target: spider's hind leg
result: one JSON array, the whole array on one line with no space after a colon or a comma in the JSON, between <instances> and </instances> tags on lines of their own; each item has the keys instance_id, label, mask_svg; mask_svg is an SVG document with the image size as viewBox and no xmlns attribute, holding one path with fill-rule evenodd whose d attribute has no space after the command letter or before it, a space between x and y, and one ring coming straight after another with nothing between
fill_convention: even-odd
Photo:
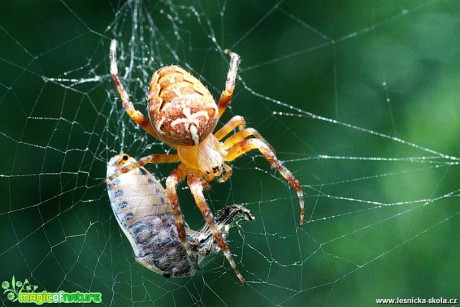
<instances>
[{"instance_id":1,"label":"spider's hind leg","mask_svg":"<svg viewBox=\"0 0 460 307\"><path fill-rule=\"evenodd\" d=\"M151 124L147 118L139 111L135 109L125 88L119 74L117 63L116 53L117 41L112 39L110 47L110 69L111 75L113 82L116 87L119 94L121 98L123 106L130 117L134 122L146 131L157 139L161 140L158 135L154 130Z\"/></svg>"},{"instance_id":2,"label":"spider's hind leg","mask_svg":"<svg viewBox=\"0 0 460 307\"><path fill-rule=\"evenodd\" d=\"M229 70L227 74L227 78L226 82L225 89L221 94L218 104L219 119L221 117L232 98L235 85L240 58L239 55L229 50L225 50L225 53L231 56Z\"/></svg>"}]
</instances>

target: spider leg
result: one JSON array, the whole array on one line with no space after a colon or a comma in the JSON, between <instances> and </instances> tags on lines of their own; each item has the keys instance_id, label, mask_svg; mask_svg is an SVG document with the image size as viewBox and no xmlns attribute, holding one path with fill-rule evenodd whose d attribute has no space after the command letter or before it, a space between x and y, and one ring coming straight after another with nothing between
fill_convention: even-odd
<instances>
[{"instance_id":1,"label":"spider leg","mask_svg":"<svg viewBox=\"0 0 460 307\"><path fill-rule=\"evenodd\" d=\"M271 146L262 136L256 129L252 128L247 128L245 129L240 131L229 137L225 140L223 144L225 149L227 150L234 146L236 144L240 142L250 136L254 136L256 138L260 140L268 146L273 153L273 148L271 148Z\"/></svg>"},{"instance_id":2,"label":"spider leg","mask_svg":"<svg viewBox=\"0 0 460 307\"><path fill-rule=\"evenodd\" d=\"M231 177L233 172L232 167L226 164L223 164L224 170L225 170L225 174L221 177L216 180L220 183L222 183L226 181Z\"/></svg>"},{"instance_id":3,"label":"spider leg","mask_svg":"<svg viewBox=\"0 0 460 307\"><path fill-rule=\"evenodd\" d=\"M159 136L154 130L151 124L147 119L142 113L135 109L123 84L119 75L118 70L117 64L116 53L117 41L112 39L110 49L110 69L111 75L113 82L116 87L119 94L121 98L123 106L130 117L133 121L146 131L157 139L160 140Z\"/></svg>"},{"instance_id":4,"label":"spider leg","mask_svg":"<svg viewBox=\"0 0 460 307\"><path fill-rule=\"evenodd\" d=\"M123 167L116 172L107 179L107 183L124 173L126 173L136 168L142 167L143 166L147 164L168 163L172 163L180 161L178 156L175 154L153 154L141 158L136 162Z\"/></svg>"},{"instance_id":5,"label":"spider leg","mask_svg":"<svg viewBox=\"0 0 460 307\"><path fill-rule=\"evenodd\" d=\"M213 135L219 140L220 140L224 137L230 133L237 127L238 127L239 132L224 141L224 148L228 149L237 143L249 136L253 136L256 138L260 139L266 143L270 147L273 152L275 150L271 146L262 136L256 129L250 128L245 129L245 121L244 117L240 116L235 116L232 118Z\"/></svg>"},{"instance_id":6,"label":"spider leg","mask_svg":"<svg viewBox=\"0 0 460 307\"><path fill-rule=\"evenodd\" d=\"M219 140L220 140L224 137L230 133L237 127L238 127L239 131L243 130L245 126L245 121L244 117L238 115L233 117L232 117L229 121L216 132L215 131L214 136Z\"/></svg>"},{"instance_id":7,"label":"spider leg","mask_svg":"<svg viewBox=\"0 0 460 307\"><path fill-rule=\"evenodd\" d=\"M186 234L185 225L182 213L179 204L176 190L177 184L185 178L186 174L185 170L180 168L176 168L168 177L166 181L166 186L168 197L171 202L171 205L175 220L179 240L182 244L192 264L196 270L200 269L197 262L197 257L193 256L191 248L186 238Z\"/></svg>"},{"instance_id":8,"label":"spider leg","mask_svg":"<svg viewBox=\"0 0 460 307\"><path fill-rule=\"evenodd\" d=\"M295 177L278 159L272 150L269 145L264 139L255 138L245 139L235 144L229 149L224 161L232 161L249 151L256 149L260 151L265 158L271 165L272 167L276 169L291 186L296 191L299 200L300 210L300 220L299 222L300 226L303 225L304 215L304 197L301 185L299 181ZM242 132L241 136L245 134L242 133L248 129L239 132L232 137L236 136Z\"/></svg>"},{"instance_id":9,"label":"spider leg","mask_svg":"<svg viewBox=\"0 0 460 307\"><path fill-rule=\"evenodd\" d=\"M227 235L231 227L235 222L241 218L243 218L248 221L252 221L256 219L255 218L248 209L241 205L232 205L226 206L217 212L216 215L215 220L218 227L221 231L224 237ZM206 224L201 230L197 231L193 231L191 235L199 239L198 241L197 252L200 256L205 257L215 249L215 243L214 238L212 233L209 229L209 226Z\"/></svg>"},{"instance_id":10,"label":"spider leg","mask_svg":"<svg viewBox=\"0 0 460 307\"><path fill-rule=\"evenodd\" d=\"M239 55L229 50L224 50L225 53L231 56L229 70L227 74L227 78L226 82L225 89L221 94L218 104L219 119L221 117L232 98L235 85L235 82L240 59Z\"/></svg>"},{"instance_id":11,"label":"spider leg","mask_svg":"<svg viewBox=\"0 0 460 307\"><path fill-rule=\"evenodd\" d=\"M229 250L226 241L223 236L216 222L203 194L203 189L200 178L193 175L188 175L188 184L195 199L195 201L204 218L206 222L209 226L209 228L213 235L217 244L227 259L241 283L246 282L244 278L237 267Z\"/></svg>"},{"instance_id":12,"label":"spider leg","mask_svg":"<svg viewBox=\"0 0 460 307\"><path fill-rule=\"evenodd\" d=\"M202 179L201 182L202 185L205 190L211 190L212 188L210 184L204 179Z\"/></svg>"}]
</instances>

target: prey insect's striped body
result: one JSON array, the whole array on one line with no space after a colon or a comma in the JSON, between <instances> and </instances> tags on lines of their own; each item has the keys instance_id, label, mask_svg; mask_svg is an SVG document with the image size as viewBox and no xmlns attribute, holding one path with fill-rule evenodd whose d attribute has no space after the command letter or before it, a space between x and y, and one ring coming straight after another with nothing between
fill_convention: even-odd
<instances>
[{"instance_id":1,"label":"prey insect's striped body","mask_svg":"<svg viewBox=\"0 0 460 307\"><path fill-rule=\"evenodd\" d=\"M107 186L112 209L119 225L132 246L137 262L149 269L166 277L184 277L193 275L196 269L179 239L172 209L166 191L158 180L144 168L140 167L123 174L108 182ZM201 231L194 231L188 228L186 229L187 237L194 260L198 263L206 256L211 253L216 253L220 251L209 228L205 226ZM248 210L241 206L235 205L226 207L218 213L216 221L224 236L228 234L229 229L236 216L242 215L249 220L255 219ZM109 160L107 171L107 178L123 167L137 161L125 154L120 154Z\"/></svg>"}]
</instances>

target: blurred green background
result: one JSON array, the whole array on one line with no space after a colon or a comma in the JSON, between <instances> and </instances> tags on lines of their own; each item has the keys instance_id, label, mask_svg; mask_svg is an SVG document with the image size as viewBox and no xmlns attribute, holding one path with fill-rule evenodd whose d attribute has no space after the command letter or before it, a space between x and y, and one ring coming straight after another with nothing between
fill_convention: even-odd
<instances>
[{"instance_id":1,"label":"blurred green background","mask_svg":"<svg viewBox=\"0 0 460 307\"><path fill-rule=\"evenodd\" d=\"M458 163L460 52L460 2L454 1L112 1L1 1L0 6L0 64L0 213L0 281L26 278L41 291L102 291L103 305L215 305L246 306L255 304L295 306L308 305L373 305L376 298L459 298L460 246L459 170ZM248 282L241 286L222 255L205 258L205 267L192 278L167 280L136 264L127 240L123 238L111 211L103 182L107 160L122 150L136 157L171 151L138 129L124 113L109 76L108 57L109 42L115 37L119 42L119 66L132 99L142 112L151 74L162 65L179 64L200 78L217 98L224 86L229 59L222 50L228 48L240 54L242 61L234 98L220 125L234 115L244 115L249 126L258 129L275 148L278 156L303 184L307 205L306 224L298 229L298 202L295 194L256 152L234 162L234 176L226 184L215 184L206 195L214 211L230 203L244 203L256 217L256 222L243 223L229 234L229 247ZM204 224L184 183L178 191L187 222L195 229ZM174 166L149 166L163 182ZM0 302L9 304L5 294Z\"/></svg>"}]
</instances>

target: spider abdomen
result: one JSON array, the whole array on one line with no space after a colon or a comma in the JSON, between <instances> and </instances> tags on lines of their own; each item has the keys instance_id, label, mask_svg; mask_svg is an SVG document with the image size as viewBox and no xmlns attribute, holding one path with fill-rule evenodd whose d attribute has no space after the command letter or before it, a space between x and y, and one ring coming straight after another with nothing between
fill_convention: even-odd
<instances>
[{"instance_id":1,"label":"spider abdomen","mask_svg":"<svg viewBox=\"0 0 460 307\"><path fill-rule=\"evenodd\" d=\"M211 94L205 86L197 79L183 69L177 66L167 66L156 71L153 75L149 90L148 103L148 111L150 120L155 131L163 141L173 146L195 146L202 142L214 129L217 123L218 117L218 108Z\"/></svg>"}]
</instances>

